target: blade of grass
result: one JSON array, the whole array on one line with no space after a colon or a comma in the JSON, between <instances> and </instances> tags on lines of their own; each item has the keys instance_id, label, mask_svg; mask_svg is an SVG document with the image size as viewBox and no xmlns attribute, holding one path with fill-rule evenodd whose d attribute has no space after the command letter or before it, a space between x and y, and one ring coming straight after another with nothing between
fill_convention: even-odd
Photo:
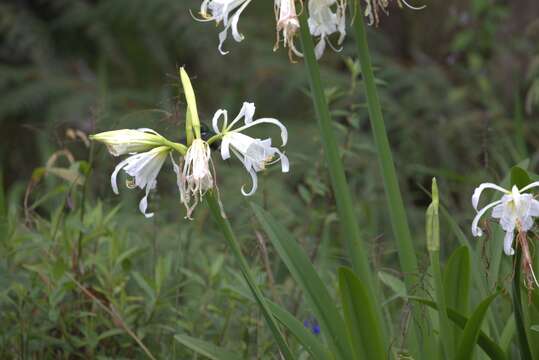
<instances>
[{"instance_id":1,"label":"blade of grass","mask_svg":"<svg viewBox=\"0 0 539 360\"><path fill-rule=\"evenodd\" d=\"M277 224L271 215L255 204L251 204L254 212L259 222L282 260L295 280L304 292L307 301L316 317L317 320L321 327L321 332L328 341L332 350L339 359L347 360L352 358L352 351L347 341L347 337L345 328L345 324L335 305L335 301L331 297L326 287L318 275L308 257L292 236L282 227Z\"/></svg>"},{"instance_id":2,"label":"blade of grass","mask_svg":"<svg viewBox=\"0 0 539 360\"><path fill-rule=\"evenodd\" d=\"M321 339L312 334L309 330L306 329L304 325L285 309L274 303L266 299L268 306L278 321L286 327L312 356L316 360L331 360L328 350L323 345Z\"/></svg>"},{"instance_id":3,"label":"blade of grass","mask_svg":"<svg viewBox=\"0 0 539 360\"><path fill-rule=\"evenodd\" d=\"M374 278L362 240L353 203L353 199L347 182L338 146L336 141L329 109L320 77L320 72L315 55L313 42L307 21L307 11L302 11L299 16L300 24L300 34L304 57L310 85L312 98L317 116L325 157L331 180L333 190L335 195L340 224L347 242L348 252L353 269L366 285L372 301L376 303L375 299L379 293ZM378 319L382 319L381 312L378 308L377 313Z\"/></svg>"},{"instance_id":4,"label":"blade of grass","mask_svg":"<svg viewBox=\"0 0 539 360\"><path fill-rule=\"evenodd\" d=\"M447 307L453 308L462 314L467 316L469 309L470 277L470 261L469 248L462 246L454 251L449 258L445 266L443 277L443 283ZM452 346L456 348L461 332L457 327L452 329Z\"/></svg>"},{"instance_id":5,"label":"blade of grass","mask_svg":"<svg viewBox=\"0 0 539 360\"><path fill-rule=\"evenodd\" d=\"M491 359L498 360L505 360L506 356L504 352L496 342L495 342L482 331L480 331L477 339L477 343L483 350ZM447 312L448 318L462 329L464 329L468 321L467 317L450 308L446 308ZM427 299L416 297L408 297L409 300L416 301L420 303L424 304L434 309L438 310L437 304L433 301Z\"/></svg>"},{"instance_id":6,"label":"blade of grass","mask_svg":"<svg viewBox=\"0 0 539 360\"><path fill-rule=\"evenodd\" d=\"M253 295L261 310L265 320L272 333L274 338L278 345L284 358L288 360L295 359L285 340L277 324L275 319L271 313L265 300L261 290L257 286L253 276L250 271L247 261L243 255L239 244L228 220L223 216L220 204L213 193L207 193L205 197L207 201L212 217L219 227L224 237L227 241L240 266L240 269Z\"/></svg>"},{"instance_id":7,"label":"blade of grass","mask_svg":"<svg viewBox=\"0 0 539 360\"><path fill-rule=\"evenodd\" d=\"M375 316L376 312L374 308L375 304L371 303L370 299L367 295L365 286L350 269L344 268L340 268L338 272L339 284L345 320L347 327L349 339L357 359L378 359L383 360L388 357L382 336L382 325L377 320Z\"/></svg>"},{"instance_id":8,"label":"blade of grass","mask_svg":"<svg viewBox=\"0 0 539 360\"><path fill-rule=\"evenodd\" d=\"M479 336L482 323L488 308L498 294L497 292L484 300L480 303L466 323L458 347L456 359L463 360L467 360L473 358L473 352Z\"/></svg>"},{"instance_id":9,"label":"blade of grass","mask_svg":"<svg viewBox=\"0 0 539 360\"><path fill-rule=\"evenodd\" d=\"M203 340L197 339L187 335L182 334L180 335L174 335L175 340L179 342L197 353L209 358L213 360L240 360L243 358L238 354L232 353Z\"/></svg>"}]
</instances>

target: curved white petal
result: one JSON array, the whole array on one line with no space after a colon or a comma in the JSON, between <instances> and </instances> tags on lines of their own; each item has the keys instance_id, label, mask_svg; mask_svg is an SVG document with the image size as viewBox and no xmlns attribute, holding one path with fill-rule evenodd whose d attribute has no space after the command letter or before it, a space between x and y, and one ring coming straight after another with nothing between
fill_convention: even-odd
<instances>
[{"instance_id":1,"label":"curved white petal","mask_svg":"<svg viewBox=\"0 0 539 360\"><path fill-rule=\"evenodd\" d=\"M290 172L289 171L289 162L288 158L285 154L280 151L276 149L276 152L279 154L281 163L282 171L284 173Z\"/></svg>"},{"instance_id":2,"label":"curved white petal","mask_svg":"<svg viewBox=\"0 0 539 360\"><path fill-rule=\"evenodd\" d=\"M261 118L233 130L236 132L240 132L246 129L259 124L266 123L273 124L279 127L281 131L282 146L286 145L288 138L288 133L286 128L279 120L272 118Z\"/></svg>"},{"instance_id":3,"label":"curved white petal","mask_svg":"<svg viewBox=\"0 0 539 360\"><path fill-rule=\"evenodd\" d=\"M479 221L482 216L491 208L501 203L501 200L499 200L489 204L483 208L479 211L478 212L473 220L471 228L472 234L477 237L482 236L482 231L478 226Z\"/></svg>"},{"instance_id":4,"label":"curved white petal","mask_svg":"<svg viewBox=\"0 0 539 360\"><path fill-rule=\"evenodd\" d=\"M219 128L219 119L222 115L223 117L223 123L222 130L226 129L228 120L228 116L227 111L228 110L220 109L215 112L215 113L212 119L212 126L215 133L220 133L221 131Z\"/></svg>"},{"instance_id":5,"label":"curved white petal","mask_svg":"<svg viewBox=\"0 0 539 360\"><path fill-rule=\"evenodd\" d=\"M120 162L115 168L111 176L111 185L114 193L118 196L119 192L117 184L117 175L120 170L129 163L129 158Z\"/></svg>"},{"instance_id":6,"label":"curved white petal","mask_svg":"<svg viewBox=\"0 0 539 360\"><path fill-rule=\"evenodd\" d=\"M241 188L241 193L245 196L250 196L254 194L256 192L257 188L257 174L255 170L251 167L248 167L247 163L245 166L248 171L250 176L251 176L252 182L252 186L250 191L246 193L244 189L245 185L244 184Z\"/></svg>"},{"instance_id":7,"label":"curved white petal","mask_svg":"<svg viewBox=\"0 0 539 360\"><path fill-rule=\"evenodd\" d=\"M254 115L255 111L256 108L254 103L246 102L244 102L238 114L226 128L227 130L232 128L241 118L245 118L244 122L246 123L246 124L251 122Z\"/></svg>"},{"instance_id":8,"label":"curved white petal","mask_svg":"<svg viewBox=\"0 0 539 360\"><path fill-rule=\"evenodd\" d=\"M514 237L514 231L507 231L504 238L504 253L509 256L515 255L514 254L514 250L512 247L512 245Z\"/></svg>"},{"instance_id":9,"label":"curved white petal","mask_svg":"<svg viewBox=\"0 0 539 360\"><path fill-rule=\"evenodd\" d=\"M521 193L535 187L539 187L539 181L535 181L537 182L533 182L524 187L525 188L520 189L520 193Z\"/></svg>"},{"instance_id":10,"label":"curved white petal","mask_svg":"<svg viewBox=\"0 0 539 360\"><path fill-rule=\"evenodd\" d=\"M495 184L491 183L484 183L477 187L474 191L474 192L472 196L472 204L475 210L477 210L478 205L480 196L483 191L488 188L491 189L497 190L506 194L508 194L511 192Z\"/></svg>"},{"instance_id":11,"label":"curved white petal","mask_svg":"<svg viewBox=\"0 0 539 360\"><path fill-rule=\"evenodd\" d=\"M148 198L150 190L156 186L156 182L154 179L154 182L146 187L146 191L145 195L141 200L139 203L139 209L143 215L147 218L150 218L154 216L154 213L146 213L147 208L148 204Z\"/></svg>"},{"instance_id":12,"label":"curved white petal","mask_svg":"<svg viewBox=\"0 0 539 360\"><path fill-rule=\"evenodd\" d=\"M223 160L226 160L230 158L230 148L229 150L230 144L230 139L228 136L224 136L221 141L221 145L220 148L221 152L221 156Z\"/></svg>"}]
</instances>

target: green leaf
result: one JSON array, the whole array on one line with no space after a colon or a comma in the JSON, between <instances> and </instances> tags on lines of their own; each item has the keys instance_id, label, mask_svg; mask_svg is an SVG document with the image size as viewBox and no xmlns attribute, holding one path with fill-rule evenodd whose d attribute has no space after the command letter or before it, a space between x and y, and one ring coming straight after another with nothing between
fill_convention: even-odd
<instances>
[{"instance_id":1,"label":"green leaf","mask_svg":"<svg viewBox=\"0 0 539 360\"><path fill-rule=\"evenodd\" d=\"M499 344L502 350L506 353L508 353L510 346L512 340L516 332L516 324L514 314L512 314L507 321L501 334Z\"/></svg>"},{"instance_id":2,"label":"green leaf","mask_svg":"<svg viewBox=\"0 0 539 360\"><path fill-rule=\"evenodd\" d=\"M327 350L324 346L320 338L312 334L312 332L306 329L304 325L285 309L274 303L268 300L267 301L268 307L280 323L284 325L289 330L305 349L312 355L314 360L330 360L331 358Z\"/></svg>"},{"instance_id":3,"label":"green leaf","mask_svg":"<svg viewBox=\"0 0 539 360\"><path fill-rule=\"evenodd\" d=\"M447 306L455 309L459 312L465 315L468 313L469 307L469 296L471 276L470 268L471 268L469 247L461 246L453 252L447 261L444 271L444 280L445 294L447 302Z\"/></svg>"},{"instance_id":4,"label":"green leaf","mask_svg":"<svg viewBox=\"0 0 539 360\"><path fill-rule=\"evenodd\" d=\"M504 352L497 343L487 336L484 332L480 330L478 334L477 343L487 355L489 355L491 359L500 360L507 359ZM446 308L447 314L450 320L457 325L462 329L464 329L468 321L467 317L450 308ZM434 309L438 310L437 304L431 300L417 297L410 296L408 299L414 301L424 304Z\"/></svg>"},{"instance_id":5,"label":"green leaf","mask_svg":"<svg viewBox=\"0 0 539 360\"><path fill-rule=\"evenodd\" d=\"M470 269L470 257L469 248L465 246L461 246L454 251L449 258L445 266L443 278L443 282L447 307L452 308L462 314L467 315L469 310L469 296L471 276ZM461 334L461 330L457 328L451 328L453 342L452 346L456 348Z\"/></svg>"},{"instance_id":6,"label":"green leaf","mask_svg":"<svg viewBox=\"0 0 539 360\"><path fill-rule=\"evenodd\" d=\"M404 283L400 279L389 273L381 271L379 271L378 274L379 279L387 286L393 291L395 292L395 294L402 297L406 295L406 289Z\"/></svg>"},{"instance_id":7,"label":"green leaf","mask_svg":"<svg viewBox=\"0 0 539 360\"><path fill-rule=\"evenodd\" d=\"M240 355L226 350L220 347L218 347L208 342L191 337L187 335L174 335L175 340L179 342L194 351L213 360L241 360L242 358Z\"/></svg>"},{"instance_id":8,"label":"green leaf","mask_svg":"<svg viewBox=\"0 0 539 360\"><path fill-rule=\"evenodd\" d=\"M466 323L459 344L456 358L463 360L471 359L473 354L474 348L479 336L481 325L489 306L498 294L497 292L482 301L477 307Z\"/></svg>"},{"instance_id":9,"label":"green leaf","mask_svg":"<svg viewBox=\"0 0 539 360\"><path fill-rule=\"evenodd\" d=\"M511 178L511 185L515 185L520 189L521 189L526 186L532 182L528 174L525 170L518 166L514 166L511 170L510 174Z\"/></svg>"},{"instance_id":10,"label":"green leaf","mask_svg":"<svg viewBox=\"0 0 539 360\"><path fill-rule=\"evenodd\" d=\"M258 206L252 203L251 205L257 218L282 260L285 264L293 277L305 293L306 300L311 307L321 327L321 331L329 342L332 348L340 359L352 359L352 352L347 340L345 328L345 324L325 286L304 251L284 228L276 223L273 219L271 215Z\"/></svg>"},{"instance_id":11,"label":"green leaf","mask_svg":"<svg viewBox=\"0 0 539 360\"><path fill-rule=\"evenodd\" d=\"M370 298L367 294L368 291L364 285L350 269L342 267L338 270L339 284L339 288L341 293L344 315L349 337L349 341L353 347L356 359L361 359L365 358L382 360L387 358L385 347L383 339L382 324L380 324L375 316L376 312Z\"/></svg>"}]
</instances>

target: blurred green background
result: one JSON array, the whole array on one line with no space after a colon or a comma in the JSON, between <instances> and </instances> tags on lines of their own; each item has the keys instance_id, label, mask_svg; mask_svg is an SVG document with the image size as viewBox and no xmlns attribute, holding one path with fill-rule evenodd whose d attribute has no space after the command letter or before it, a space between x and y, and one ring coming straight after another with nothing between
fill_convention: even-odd
<instances>
[{"instance_id":1,"label":"blurred green background","mask_svg":"<svg viewBox=\"0 0 539 360\"><path fill-rule=\"evenodd\" d=\"M176 141L183 136L185 105L178 92L177 66L185 66L192 79L202 120L209 122L217 109L224 108L234 117L244 101L256 102L256 117L276 117L289 128L288 155L292 164L290 174L282 174L278 165L260 176L258 193L249 199L241 196L240 187L251 180L238 161L215 161L221 198L262 286L301 319L309 319L309 309L302 306L301 295L259 232L248 206L249 200L263 205L295 234L330 284L335 265L348 263L337 231L334 201L327 174L303 63L290 64L285 48L274 52L275 24L272 1L253 1L238 21L245 40L238 44L229 39L224 46L231 53L222 57L217 50L219 26L194 21L189 12L198 13L199 0L24 0L0 2L0 169L4 183L0 204L0 290L0 324L0 358L18 358L130 358L144 356L114 318L100 312L64 273L72 270L96 297L114 305L126 322L158 358L188 358L192 353L173 340L172 334L185 333L243 352L246 358L271 358L276 350L228 252L203 205L196 210L194 222L185 220L171 165L165 164L149 206L157 216L146 220L136 208L142 192L122 188L120 197L112 194L109 177L118 160L110 156L103 145L87 146L75 130L88 134L115 129L149 127ZM539 83L539 4L536 0L510 1L475 0L471 1L427 2L424 11L400 10L395 2L378 27L368 30L386 123L420 259L426 260L423 227L424 211L430 200L424 190L436 175L445 204L467 232L473 213L469 198L478 182L500 180L511 166L527 158L531 169L537 170ZM340 53L326 52L320 64L360 222L375 268L390 271L397 263L378 164L370 130L353 40L349 34ZM456 248L456 240L446 235L442 253ZM90 168L89 177L78 185L71 182ZM83 250L81 258L72 258L79 243Z\"/></svg>"}]
</instances>

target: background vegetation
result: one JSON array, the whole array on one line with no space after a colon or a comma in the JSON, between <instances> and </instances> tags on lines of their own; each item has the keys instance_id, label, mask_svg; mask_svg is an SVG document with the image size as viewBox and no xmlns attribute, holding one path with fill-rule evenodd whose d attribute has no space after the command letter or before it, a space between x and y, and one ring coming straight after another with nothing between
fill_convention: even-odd
<instances>
[{"instance_id":1,"label":"background vegetation","mask_svg":"<svg viewBox=\"0 0 539 360\"><path fill-rule=\"evenodd\" d=\"M194 22L187 10L197 11L200 1L156 0L28 0L0 3L0 169L3 181L0 195L0 359L144 358L143 344L157 358L185 359L198 356L173 338L179 334L200 338L242 354L244 358L278 358L276 346L227 246L204 206L198 208L194 221L185 221L171 168L164 168L151 203L156 218L146 220L136 209L140 193L125 190L115 197L110 188L109 176L115 164L104 147L86 144L86 134L121 128L151 127L171 139L180 139L184 121L183 102L178 96L177 65L185 65L193 79L202 120L208 121L218 107L236 113L244 100L256 102L258 115L278 118L289 127L291 172L286 175L274 168L261 177L259 191L252 199L241 196L239 187L250 179L238 163L222 164L217 169L221 197L264 294L315 329L316 318L254 217L248 202L258 203L288 228L310 257L329 290L336 292L336 268L349 262L337 223L335 203L324 160L303 64L290 64L285 50L272 52L275 38L272 4L254 0L240 20L240 28L247 38L242 43L226 42L230 54L223 57L217 52L217 31L213 25ZM469 226L474 213L469 200L474 187L482 181L501 181L513 165L526 159L527 168L537 171L539 80L539 4L532 0L515 2L478 0L428 4L424 11L400 10L394 3L378 28L370 28L368 33L385 118L421 269L417 274L417 295L432 296L424 231L424 213L430 201L430 178L437 176L443 203L470 241ZM326 52L320 65L361 228L372 264L381 277L392 324L389 342L395 355L404 352L410 305L399 298L400 271L368 118L363 92L353 37L348 35L341 53ZM511 262L503 257L499 271L487 246L488 239L475 240L487 289L510 288ZM457 232L442 220L442 262L458 247ZM502 327L508 316L509 295L504 293L492 305L501 315L492 320ZM300 359L309 355L289 338ZM472 287L470 310L479 304ZM428 339L430 329L421 329L420 338Z\"/></svg>"}]
</instances>

